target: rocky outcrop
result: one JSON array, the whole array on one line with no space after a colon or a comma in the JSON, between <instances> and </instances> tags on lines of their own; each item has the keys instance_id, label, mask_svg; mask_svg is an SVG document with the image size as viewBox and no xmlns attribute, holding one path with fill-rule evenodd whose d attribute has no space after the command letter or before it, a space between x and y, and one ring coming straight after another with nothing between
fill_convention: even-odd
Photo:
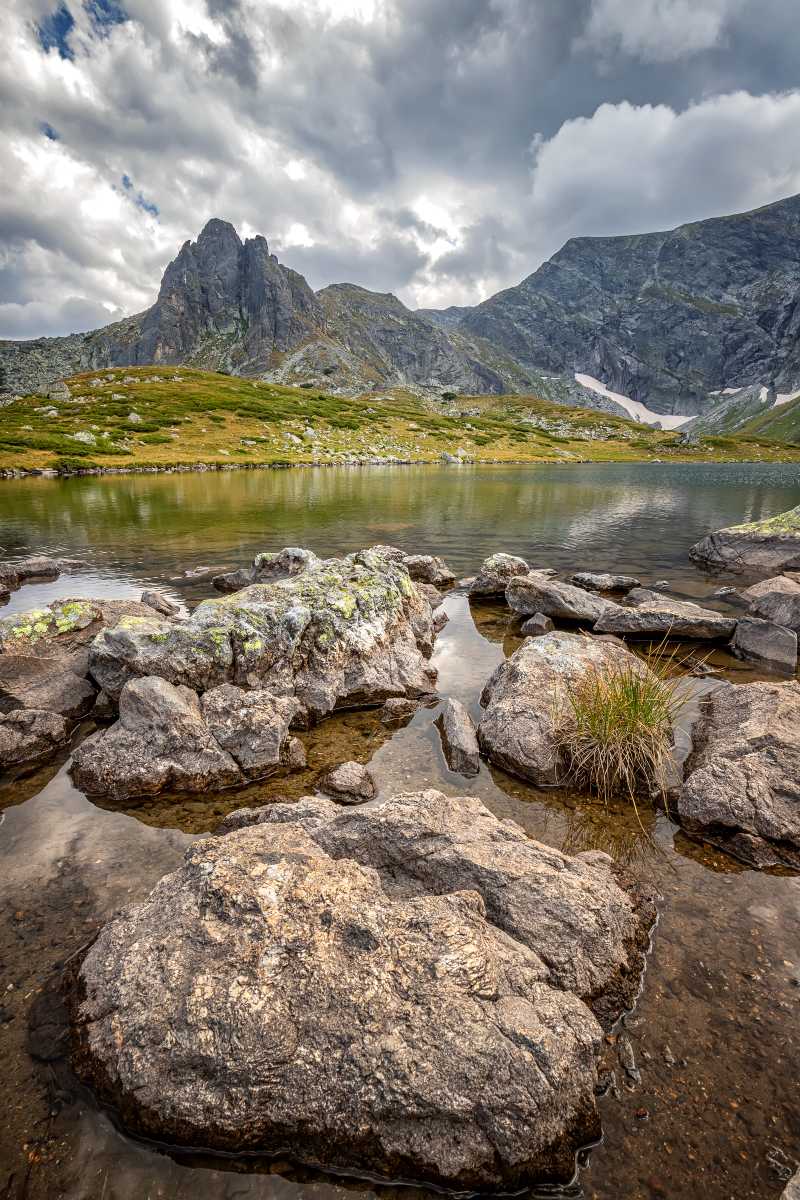
<instances>
[{"instance_id":1,"label":"rocky outcrop","mask_svg":"<svg viewBox=\"0 0 800 1200\"><path fill-rule=\"evenodd\" d=\"M436 722L440 734L443 752L448 765L451 770L467 777L478 775L480 768L479 750L474 723L464 705L454 698L448 698Z\"/></svg>"},{"instance_id":2,"label":"rocky outcrop","mask_svg":"<svg viewBox=\"0 0 800 1200\"><path fill-rule=\"evenodd\" d=\"M279 769L303 766L306 758L301 744L289 735L289 726L301 707L294 697L276 697L264 690L246 691L226 683L205 693L201 698L188 687L173 685L158 677L147 677L127 682L119 698L119 720L110 729L97 731L77 747L73 755L72 774L78 786L85 792L120 798L155 794L164 790L205 791L239 785L251 779L262 778Z\"/></svg>"},{"instance_id":3,"label":"rocky outcrop","mask_svg":"<svg viewBox=\"0 0 800 1200\"><path fill-rule=\"evenodd\" d=\"M477 576L471 582L468 589L470 596L476 598L491 599L504 597L509 582L515 577L527 575L530 571L528 564L520 557L500 552L492 555L483 562Z\"/></svg>"},{"instance_id":4,"label":"rocky outcrop","mask_svg":"<svg viewBox=\"0 0 800 1200\"><path fill-rule=\"evenodd\" d=\"M721 529L704 538L690 549L689 554L693 560L708 568L723 568L730 571L769 575L791 570L800 570L800 506L767 519Z\"/></svg>"},{"instance_id":5,"label":"rocky outcrop","mask_svg":"<svg viewBox=\"0 0 800 1200\"><path fill-rule=\"evenodd\" d=\"M360 552L342 559L319 562L294 577L250 586L230 596L202 602L184 623L132 619L100 634L91 647L90 662L93 678L113 698L131 677L154 675L201 692L225 682L297 697L308 722L317 720L338 708L377 704L392 696L419 696L431 692L435 673L427 661L434 645L430 606L417 592L404 567L376 553Z\"/></svg>"},{"instance_id":6,"label":"rocky outcrop","mask_svg":"<svg viewBox=\"0 0 800 1200\"><path fill-rule=\"evenodd\" d=\"M730 646L732 653L738 657L764 666L770 669L793 674L797 670L798 648L797 634L792 630L780 625L754 617L739 618Z\"/></svg>"},{"instance_id":7,"label":"rocky outcrop","mask_svg":"<svg viewBox=\"0 0 800 1200\"><path fill-rule=\"evenodd\" d=\"M736 625L735 619L690 602L680 601L661 593L642 588L635 588L626 596L627 606L620 605L602 615L595 624L595 631L632 636L662 635L677 638L708 639L731 638Z\"/></svg>"},{"instance_id":8,"label":"rocky outcrop","mask_svg":"<svg viewBox=\"0 0 800 1200\"><path fill-rule=\"evenodd\" d=\"M538 613L557 619L578 621L593 624L606 614L612 614L620 607L614 602L567 583L533 572L527 575L514 577L509 583L506 590L506 598L509 605L515 612L523 616L531 616Z\"/></svg>"},{"instance_id":9,"label":"rocky outcrop","mask_svg":"<svg viewBox=\"0 0 800 1200\"><path fill-rule=\"evenodd\" d=\"M570 582L576 586L592 591L607 592L627 592L640 586L640 581L632 576L604 573L579 572L571 577Z\"/></svg>"},{"instance_id":10,"label":"rocky outcrop","mask_svg":"<svg viewBox=\"0 0 800 1200\"><path fill-rule=\"evenodd\" d=\"M348 804L359 804L374 799L377 793L375 781L367 767L354 761L347 761L327 772L320 782L321 789L341 803Z\"/></svg>"},{"instance_id":11,"label":"rocky outcrop","mask_svg":"<svg viewBox=\"0 0 800 1200\"><path fill-rule=\"evenodd\" d=\"M703 700L700 722L694 728L694 751L687 763L685 783L678 799L678 816L688 832L719 845L749 863L762 867L782 864L800 867L800 684L794 681L783 683L755 683L741 686L723 685Z\"/></svg>"},{"instance_id":12,"label":"rocky outcrop","mask_svg":"<svg viewBox=\"0 0 800 1200\"><path fill-rule=\"evenodd\" d=\"M255 556L251 566L215 576L212 580L213 586L218 590L224 592L234 592L255 583L267 583L294 577L304 571L310 566L316 566L321 561L310 550L294 547L286 547L275 553L264 552Z\"/></svg>"},{"instance_id":13,"label":"rocky outcrop","mask_svg":"<svg viewBox=\"0 0 800 1200\"><path fill-rule=\"evenodd\" d=\"M515 824L498 821L476 800L426 792L397 797L369 809L341 809L322 798L266 807L234 831L191 845L182 867L164 878L145 901L109 922L83 960L74 992L74 1061L81 1077L118 1111L127 1128L162 1141L234 1152L281 1152L303 1162L462 1189L512 1190L535 1181L566 1182L574 1171L574 1150L599 1132L594 1093L601 1028L582 996L598 1006L606 1023L637 986L652 910L646 899L620 885L608 856L597 853L569 857L529 840Z\"/></svg>"},{"instance_id":14,"label":"rocky outcrop","mask_svg":"<svg viewBox=\"0 0 800 1200\"><path fill-rule=\"evenodd\" d=\"M648 667L620 643L573 633L554 632L528 640L508 659L499 665L484 687L480 702L485 712L477 731L481 752L495 765L538 786L554 785L566 776L566 766L562 759L557 734L560 717L568 700L568 690L589 670L601 671L623 666L646 674Z\"/></svg>"}]
</instances>

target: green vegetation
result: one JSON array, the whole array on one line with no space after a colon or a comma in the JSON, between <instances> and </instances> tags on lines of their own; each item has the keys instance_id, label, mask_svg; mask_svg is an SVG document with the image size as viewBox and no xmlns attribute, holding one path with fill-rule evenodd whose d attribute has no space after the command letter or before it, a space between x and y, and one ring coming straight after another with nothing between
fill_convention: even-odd
<instances>
[{"instance_id":1,"label":"green vegetation","mask_svg":"<svg viewBox=\"0 0 800 1200\"><path fill-rule=\"evenodd\" d=\"M677 433L658 431L604 412L567 407L533 396L459 396L447 392L447 399L421 397L399 389L355 397L328 394L315 386L299 388L191 369L147 367L82 373L68 380L71 399L50 401L37 395L17 399L0 409L0 470L54 470L63 474L100 468L169 467L202 463L212 466L284 466L372 459L431 462L458 451L469 461L521 462L642 460L799 461L800 447L788 447L761 436L699 438L696 444L684 445Z\"/></svg>"},{"instance_id":2,"label":"green vegetation","mask_svg":"<svg viewBox=\"0 0 800 1200\"><path fill-rule=\"evenodd\" d=\"M684 702L678 690L680 678L668 676L670 659L666 664L651 662L649 671L634 662L600 669L590 668L567 691L565 704L557 720L557 742L573 782L606 802L620 796L635 804L637 795L653 793L661 788L666 762L672 749L674 721Z\"/></svg>"}]
</instances>

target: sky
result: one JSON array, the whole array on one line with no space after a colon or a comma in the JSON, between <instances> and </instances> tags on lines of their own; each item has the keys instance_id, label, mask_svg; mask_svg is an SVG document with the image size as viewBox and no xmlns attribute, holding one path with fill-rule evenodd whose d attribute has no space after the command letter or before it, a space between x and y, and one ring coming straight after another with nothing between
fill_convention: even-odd
<instances>
[{"instance_id":1,"label":"sky","mask_svg":"<svg viewBox=\"0 0 800 1200\"><path fill-rule=\"evenodd\" d=\"M246 237L261 232L281 261L304 274L314 288L345 281L396 294L412 308L473 304L529 275L571 236L643 232L758 206L800 191L800 29L796 0L63 0L3 0L0 15L0 337L23 338L83 331L145 308L154 301L163 268L212 215L227 219Z\"/></svg>"}]
</instances>

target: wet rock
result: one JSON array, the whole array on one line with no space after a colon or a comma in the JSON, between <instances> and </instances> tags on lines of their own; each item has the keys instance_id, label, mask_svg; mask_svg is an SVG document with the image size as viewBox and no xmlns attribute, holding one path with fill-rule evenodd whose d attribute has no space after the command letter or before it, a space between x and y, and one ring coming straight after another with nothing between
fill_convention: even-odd
<instances>
[{"instance_id":1,"label":"wet rock","mask_svg":"<svg viewBox=\"0 0 800 1200\"><path fill-rule=\"evenodd\" d=\"M141 603L162 615L167 616L174 616L180 611L178 606L160 593L153 591L143 591L141 598Z\"/></svg>"},{"instance_id":2,"label":"wet rock","mask_svg":"<svg viewBox=\"0 0 800 1200\"><path fill-rule=\"evenodd\" d=\"M530 572L530 568L523 558L504 553L496 553L487 558L483 563L478 574L469 585L469 595L478 598L497 598L504 597L507 586L511 579L517 576L526 575Z\"/></svg>"},{"instance_id":3,"label":"wet rock","mask_svg":"<svg viewBox=\"0 0 800 1200\"><path fill-rule=\"evenodd\" d=\"M171 684L156 676L129 681L119 697L119 720L109 729L96 732L74 750L72 773L78 787L90 794L102 794L118 798L155 794L163 790L206 791L237 785L253 778L261 778L279 769L302 765L304 756L289 733L289 725L301 706L293 697L276 697L263 690L247 692L228 684L209 691L201 699L189 688Z\"/></svg>"},{"instance_id":4,"label":"wet rock","mask_svg":"<svg viewBox=\"0 0 800 1200\"><path fill-rule=\"evenodd\" d=\"M657 634L678 637L707 639L730 638L734 631L736 623L735 619L686 601L681 601L646 588L636 588L631 591L626 598L630 606L616 606L614 611L606 612L595 624L595 631L638 636Z\"/></svg>"},{"instance_id":5,"label":"wet rock","mask_svg":"<svg viewBox=\"0 0 800 1200\"><path fill-rule=\"evenodd\" d=\"M800 592L794 593L770 592L759 597L751 603L749 611L750 615L790 629L796 632L800 631Z\"/></svg>"},{"instance_id":6,"label":"wet rock","mask_svg":"<svg viewBox=\"0 0 800 1200\"><path fill-rule=\"evenodd\" d=\"M640 581L636 578L624 575L605 573L580 572L571 576L570 582L576 586L592 591L607 592L626 592L640 585Z\"/></svg>"},{"instance_id":7,"label":"wet rock","mask_svg":"<svg viewBox=\"0 0 800 1200\"><path fill-rule=\"evenodd\" d=\"M513 577L506 590L506 600L514 611L525 617L539 613L552 618L581 621L593 623L605 614L614 612L619 606L613 602L582 589L546 576L536 571L528 575Z\"/></svg>"},{"instance_id":8,"label":"wet rock","mask_svg":"<svg viewBox=\"0 0 800 1200\"><path fill-rule=\"evenodd\" d=\"M296 547L286 547L276 553L261 553L255 556L251 567L221 574L214 577L211 582L216 589L225 592L235 592L253 584L267 583L294 577L310 567L319 565L320 560L309 550Z\"/></svg>"},{"instance_id":9,"label":"wet rock","mask_svg":"<svg viewBox=\"0 0 800 1200\"><path fill-rule=\"evenodd\" d=\"M798 645L797 634L792 630L765 620L754 617L744 617L738 621L730 646L732 653L738 657L789 673L794 673L797 667Z\"/></svg>"},{"instance_id":10,"label":"wet rock","mask_svg":"<svg viewBox=\"0 0 800 1200\"><path fill-rule=\"evenodd\" d=\"M46 758L68 741L69 726L64 718L51 712L32 709L17 709L0 716L0 768L4 769L18 765L32 763Z\"/></svg>"},{"instance_id":11,"label":"wet rock","mask_svg":"<svg viewBox=\"0 0 800 1200\"><path fill-rule=\"evenodd\" d=\"M412 580L416 582L432 584L438 588L449 588L455 583L455 575L450 569L442 557L430 555L406 555L402 560Z\"/></svg>"},{"instance_id":12,"label":"wet rock","mask_svg":"<svg viewBox=\"0 0 800 1200\"><path fill-rule=\"evenodd\" d=\"M678 816L687 831L731 851L742 860L760 867L782 864L800 866L800 684L793 681L782 683L756 683L745 685L722 685L702 700L701 717L694 730L695 748L687 763L686 778L678 800Z\"/></svg>"},{"instance_id":13,"label":"wet rock","mask_svg":"<svg viewBox=\"0 0 800 1200\"><path fill-rule=\"evenodd\" d=\"M484 688L480 701L485 711L477 732L481 751L492 763L539 786L556 784L566 773L557 745L556 730L560 712L567 701L566 691L589 669L601 670L623 665L644 673L649 668L619 643L572 633L553 632L527 641L493 673Z\"/></svg>"},{"instance_id":14,"label":"wet rock","mask_svg":"<svg viewBox=\"0 0 800 1200\"><path fill-rule=\"evenodd\" d=\"M98 684L112 696L118 696L125 682L135 676L153 675L202 691L224 682L298 696L308 722L318 720L336 708L377 703L397 695L416 696L430 692L435 673L426 660L432 651L433 633L430 605L419 595L404 567L368 551L315 564L291 578L251 585L231 596L201 602L187 621L129 620L101 633L91 645L90 668Z\"/></svg>"},{"instance_id":15,"label":"wet rock","mask_svg":"<svg viewBox=\"0 0 800 1200\"><path fill-rule=\"evenodd\" d=\"M711 568L724 568L731 571L761 572L765 574L800 569L800 505L798 507L765 520L721 529L707 536L690 549L689 554L693 560Z\"/></svg>"},{"instance_id":16,"label":"wet rock","mask_svg":"<svg viewBox=\"0 0 800 1200\"><path fill-rule=\"evenodd\" d=\"M320 786L323 791L333 796L343 804L359 804L374 799L377 791L374 779L367 767L354 761L349 761L339 765L327 773L320 782Z\"/></svg>"},{"instance_id":17,"label":"wet rock","mask_svg":"<svg viewBox=\"0 0 800 1200\"><path fill-rule=\"evenodd\" d=\"M448 698L441 713L437 718L436 723L440 733L443 751L448 765L451 770L467 777L478 775L480 768L480 755L474 723L464 705L456 699Z\"/></svg>"},{"instance_id":18,"label":"wet rock","mask_svg":"<svg viewBox=\"0 0 800 1200\"><path fill-rule=\"evenodd\" d=\"M143 904L127 910L106 926L83 960L73 1001L77 1070L136 1132L170 1143L229 1151L282 1152L302 1161L465 1189L509 1190L541 1178L566 1182L574 1172L574 1150L599 1132L594 1095L600 1026L577 992L610 986L627 971L639 980L642 918L604 854L568 857L531 841L511 822L498 822L478 801L430 792L396 798L370 809L339 809L320 798L259 810L260 823L192 844L181 868L161 881ZM500 919L527 936L532 945L500 928Z\"/></svg>"},{"instance_id":19,"label":"wet rock","mask_svg":"<svg viewBox=\"0 0 800 1200\"><path fill-rule=\"evenodd\" d=\"M521 633L525 636L541 636L546 633L553 631L555 627L553 621L547 616L541 613L535 613L532 617L528 618L521 626Z\"/></svg>"}]
</instances>

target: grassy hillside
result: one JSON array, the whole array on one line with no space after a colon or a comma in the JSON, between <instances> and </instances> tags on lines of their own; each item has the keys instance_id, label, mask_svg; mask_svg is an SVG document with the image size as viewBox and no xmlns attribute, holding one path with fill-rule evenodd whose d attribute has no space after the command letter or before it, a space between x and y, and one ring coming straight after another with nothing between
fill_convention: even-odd
<instances>
[{"instance_id":1,"label":"grassy hillside","mask_svg":"<svg viewBox=\"0 0 800 1200\"><path fill-rule=\"evenodd\" d=\"M754 436L765 437L785 442L800 443L800 397L777 407L772 407L750 420L738 430L736 436Z\"/></svg>"},{"instance_id":2,"label":"grassy hillside","mask_svg":"<svg viewBox=\"0 0 800 1200\"><path fill-rule=\"evenodd\" d=\"M68 380L71 398L54 400L31 396L16 399L0 408L0 470L57 470L64 473L95 468L165 467L184 464L251 465L342 462L375 458L437 462L444 451L476 461L546 461L666 459L697 460L800 460L800 447L787 447L759 437L708 437L693 446L681 446L679 437L593 410L567 408L533 397L465 397L444 393L440 400L427 400L399 391L356 398L326 395L315 388L293 388L189 369L147 368L84 373Z\"/></svg>"}]
</instances>

